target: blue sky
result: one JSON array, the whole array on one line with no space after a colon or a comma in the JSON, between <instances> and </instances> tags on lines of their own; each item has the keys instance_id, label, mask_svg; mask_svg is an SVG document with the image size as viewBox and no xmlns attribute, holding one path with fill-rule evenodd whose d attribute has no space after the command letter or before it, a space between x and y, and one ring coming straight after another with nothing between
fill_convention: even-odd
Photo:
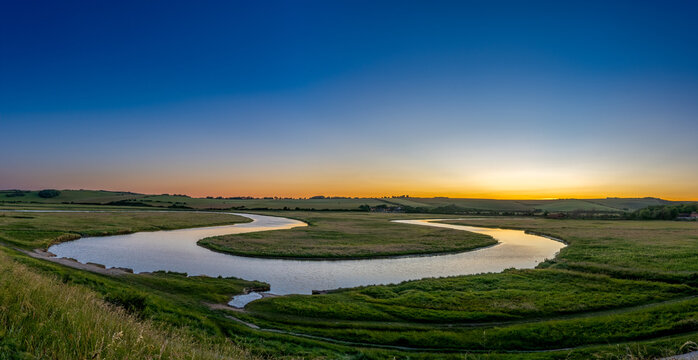
<instances>
[{"instance_id":1,"label":"blue sky","mask_svg":"<svg viewBox=\"0 0 698 360\"><path fill-rule=\"evenodd\" d=\"M698 149L698 22L694 21L698 3L687 1L649 2L527 2L519 1L387 2L176 2L63 2L19 1L3 3L0 17L0 121L6 135L0 145L0 188L82 188L189 193L195 195L306 195L322 194L371 196L382 194L442 195L476 197L660 196L698 199L698 162L693 160Z\"/></svg>"}]
</instances>

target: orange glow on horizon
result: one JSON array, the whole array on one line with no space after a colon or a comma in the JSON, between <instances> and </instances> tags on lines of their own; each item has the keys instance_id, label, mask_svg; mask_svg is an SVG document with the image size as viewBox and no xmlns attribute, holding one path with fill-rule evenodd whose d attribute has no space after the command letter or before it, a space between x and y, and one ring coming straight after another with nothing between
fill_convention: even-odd
<instances>
[{"instance_id":1,"label":"orange glow on horizon","mask_svg":"<svg viewBox=\"0 0 698 360\"><path fill-rule=\"evenodd\" d=\"M606 172L552 171L542 167L540 171L484 169L477 171L453 170L440 171L436 169L423 170L410 168L385 171L376 166L362 171L327 169L266 169L259 171L233 172L226 169L209 168L204 171L188 171L165 169L160 172L131 172L118 170L97 172L68 172L48 178L35 174L36 182L27 183L22 188L37 189L53 188L62 189L86 189L128 191L146 194L184 194L194 197L218 196L227 197L241 196L306 198L319 195L370 198L406 195L425 198L437 197L512 200L575 199L594 199L611 197L634 198L653 197L671 200L698 201L698 186L689 174L672 174L672 182L667 182L663 173L610 175Z\"/></svg>"},{"instance_id":2,"label":"orange glow on horizon","mask_svg":"<svg viewBox=\"0 0 698 360\"><path fill-rule=\"evenodd\" d=\"M374 198L380 198L407 195L412 198L427 198L442 197L458 199L526 200L590 199L619 198L639 198L652 197L675 201L698 201L698 196L682 196L668 192L653 194L634 192L622 192L617 193L601 192L560 193L556 194L544 193L476 192L472 193L460 192L412 191L411 192L381 191L355 192L327 190L288 192L260 191L233 191L226 189L215 190L211 188L206 190L194 189L164 190L160 191L147 187L140 189L136 188L130 189L119 188L107 189L111 191L128 191L145 194L182 194L196 198L201 198L209 196L218 197L229 197L248 196L258 198L269 197L292 198L308 198L321 195L330 197L335 196L343 197Z\"/></svg>"}]
</instances>

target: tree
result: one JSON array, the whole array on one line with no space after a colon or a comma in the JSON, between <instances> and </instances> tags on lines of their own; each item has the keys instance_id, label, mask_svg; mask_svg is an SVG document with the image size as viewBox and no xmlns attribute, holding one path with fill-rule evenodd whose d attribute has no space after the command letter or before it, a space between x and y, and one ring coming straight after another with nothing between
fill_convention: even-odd
<instances>
[{"instance_id":1,"label":"tree","mask_svg":"<svg viewBox=\"0 0 698 360\"><path fill-rule=\"evenodd\" d=\"M38 196L42 198L52 198L56 197L60 195L60 191L53 189L46 189L38 192Z\"/></svg>"}]
</instances>

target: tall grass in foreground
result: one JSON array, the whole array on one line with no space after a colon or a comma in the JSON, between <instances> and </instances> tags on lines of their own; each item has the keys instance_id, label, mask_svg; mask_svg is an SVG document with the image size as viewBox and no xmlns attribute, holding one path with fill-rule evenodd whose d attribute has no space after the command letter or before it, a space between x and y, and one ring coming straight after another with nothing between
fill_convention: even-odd
<instances>
[{"instance_id":1,"label":"tall grass in foreground","mask_svg":"<svg viewBox=\"0 0 698 360\"><path fill-rule=\"evenodd\" d=\"M34 358L49 359L212 359L251 358L250 354L233 344L220 339L203 340L194 338L181 330L164 330L147 321L140 320L121 309L106 303L89 290L75 285L61 283L58 279L32 272L25 266L12 261L7 255L0 253L0 359L30 359Z\"/></svg>"}]
</instances>

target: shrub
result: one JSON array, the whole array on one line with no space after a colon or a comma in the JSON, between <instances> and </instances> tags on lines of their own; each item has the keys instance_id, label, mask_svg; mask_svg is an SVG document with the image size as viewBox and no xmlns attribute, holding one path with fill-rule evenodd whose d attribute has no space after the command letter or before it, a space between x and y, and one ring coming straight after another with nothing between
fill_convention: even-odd
<instances>
[{"instance_id":1,"label":"shrub","mask_svg":"<svg viewBox=\"0 0 698 360\"><path fill-rule=\"evenodd\" d=\"M20 197L25 196L25 191L19 190L10 190L4 195L7 197Z\"/></svg>"},{"instance_id":2,"label":"shrub","mask_svg":"<svg viewBox=\"0 0 698 360\"><path fill-rule=\"evenodd\" d=\"M45 189L47 190L42 190L38 192L38 196L42 198L52 198L56 197L60 195L60 191L53 189Z\"/></svg>"},{"instance_id":3,"label":"shrub","mask_svg":"<svg viewBox=\"0 0 698 360\"><path fill-rule=\"evenodd\" d=\"M105 297L106 301L111 303L122 307L129 312L135 314L140 315L145 309L147 305L147 299L145 295L138 293L131 292L127 291L122 291L109 294Z\"/></svg>"}]
</instances>

